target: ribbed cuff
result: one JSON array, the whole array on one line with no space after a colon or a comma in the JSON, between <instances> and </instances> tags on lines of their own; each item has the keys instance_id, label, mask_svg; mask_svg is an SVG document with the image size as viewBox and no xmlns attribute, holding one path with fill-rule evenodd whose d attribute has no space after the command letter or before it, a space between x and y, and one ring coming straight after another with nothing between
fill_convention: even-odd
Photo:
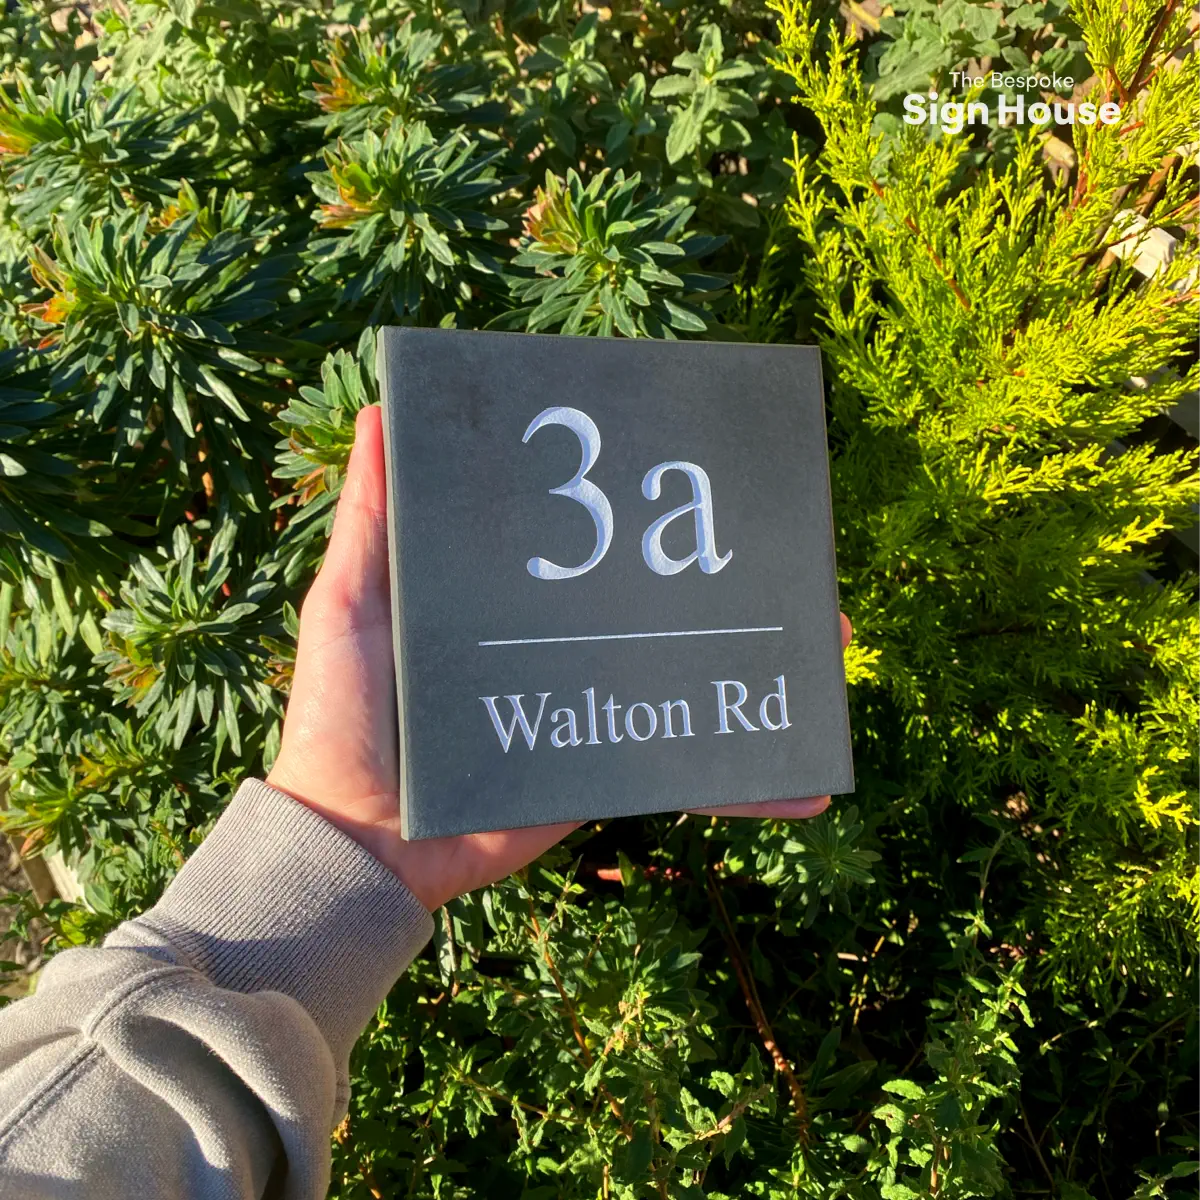
<instances>
[{"instance_id":1,"label":"ribbed cuff","mask_svg":"<svg viewBox=\"0 0 1200 1200\"><path fill-rule=\"evenodd\" d=\"M245 780L212 831L141 923L159 932L197 969L219 987L245 993L269 990L285 993L301 1003L324 1035L342 1072L353 1044L392 985L433 934L433 918L398 878L355 841L300 802L258 780Z\"/></svg>"}]
</instances>

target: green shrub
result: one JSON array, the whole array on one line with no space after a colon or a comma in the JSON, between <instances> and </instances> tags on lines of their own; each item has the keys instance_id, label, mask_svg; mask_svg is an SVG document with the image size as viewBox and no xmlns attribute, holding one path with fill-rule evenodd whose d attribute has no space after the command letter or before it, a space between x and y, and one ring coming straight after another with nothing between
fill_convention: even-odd
<instances>
[{"instance_id":1,"label":"green shrub","mask_svg":"<svg viewBox=\"0 0 1200 1200\"><path fill-rule=\"evenodd\" d=\"M1194 496L1194 452L1112 444L1196 390L1200 374L1190 358L1196 320L1186 300L1197 258L1189 245L1154 279L1135 287L1132 265L1114 269L1106 281L1079 266L1111 233L1113 196L1135 188L1188 133L1185 98L1193 81L1189 69L1171 75L1146 95L1143 111L1161 114L1155 125L1120 136L1113 127L1077 130L1081 183L1070 191L1043 182L1036 139L1025 137L1008 167L963 180L969 142L909 135L895 142L885 172L872 165L881 139L871 133L872 104L853 70L851 46L834 44L828 65L813 53L815 29L801 7L782 8L784 64L827 134L823 155L800 159L788 218L809 251L803 275L818 304L814 329L830 365L841 568L851 617L874 656L859 726L903 728L876 765L915 807L950 799L1003 821L989 864L1020 868L1034 849L1056 864L1028 900L1049 975L1105 989L1115 973L1149 987L1186 988L1196 935L1194 757L1186 749L1197 720L1192 582L1143 579L1164 530L1187 521ZM1011 837L1015 817L1046 828L1017 850ZM1159 205L1168 217L1189 187L1176 177ZM1134 64L1118 60L1112 69L1127 79Z\"/></svg>"},{"instance_id":2,"label":"green shrub","mask_svg":"<svg viewBox=\"0 0 1200 1200\"><path fill-rule=\"evenodd\" d=\"M776 15L713 0L595 8L562 0L437 4L174 1L83 10L19 3L0 35L0 732L10 832L73 863L88 903L46 906L59 945L95 938L152 902L211 825L239 779L273 761L294 658L297 604L321 557L360 407L375 401L373 324L393 321L605 335L816 341L824 348L843 604L858 632L848 657L859 791L805 825L665 817L591 825L517 877L443 908L434 945L399 983L355 1051L352 1111L334 1137L335 1196L610 1198L1194 1195L1197 889L1195 564L1168 539L1193 518L1195 447L1160 439L1155 417L1196 390L1193 89L1186 11L1134 2L903 5L880 20L850 4L864 42L844 41L821 12L783 0ZM976 60L1095 75L1137 120L1066 132L1075 166L1046 171L1039 139L1010 128L950 137L900 124L898 98ZM1109 251L1126 227L1120 209L1177 238L1174 260L1151 280Z\"/></svg>"}]
</instances>

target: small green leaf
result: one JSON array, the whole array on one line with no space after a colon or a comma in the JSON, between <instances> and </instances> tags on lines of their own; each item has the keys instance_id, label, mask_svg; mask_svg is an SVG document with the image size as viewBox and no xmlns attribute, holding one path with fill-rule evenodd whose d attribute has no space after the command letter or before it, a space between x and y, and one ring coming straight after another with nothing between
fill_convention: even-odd
<instances>
[{"instance_id":1,"label":"small green leaf","mask_svg":"<svg viewBox=\"0 0 1200 1200\"><path fill-rule=\"evenodd\" d=\"M881 1086L884 1091L909 1099L916 1100L924 1099L926 1093L920 1086L910 1080L902 1078L897 1078L883 1082Z\"/></svg>"}]
</instances>

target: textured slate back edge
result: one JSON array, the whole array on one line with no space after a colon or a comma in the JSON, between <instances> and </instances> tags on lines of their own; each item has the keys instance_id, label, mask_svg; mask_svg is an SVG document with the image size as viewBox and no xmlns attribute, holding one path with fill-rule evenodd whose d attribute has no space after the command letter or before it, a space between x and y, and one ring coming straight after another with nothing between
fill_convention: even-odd
<instances>
[{"instance_id":1,"label":"textured slate back edge","mask_svg":"<svg viewBox=\"0 0 1200 1200\"><path fill-rule=\"evenodd\" d=\"M393 423L398 417L391 400L392 396L390 361L398 350L398 329L390 327L380 329L377 343L376 372L381 400L382 425L387 489L386 516L389 562L389 583L391 599L392 641L395 666L395 699L397 720L399 804L402 836L408 838L410 830L407 731L405 704L405 679L403 614L400 574L402 568L398 538L398 523L394 499L399 493L395 477L396 468L394 451L395 435Z\"/></svg>"},{"instance_id":2,"label":"textured slate back edge","mask_svg":"<svg viewBox=\"0 0 1200 1200\"><path fill-rule=\"evenodd\" d=\"M841 633L841 616L837 561L837 533L834 512L828 444L828 424L826 412L822 357L819 348L813 347L818 392L821 398L820 412L825 452L819 459L823 479L829 517L829 550L832 568L831 580L833 609L838 615L838 638ZM853 732L849 717L849 701L843 654L838 656L837 667L841 680L842 716L846 733L846 744L849 749L847 764L849 775L849 787L838 795L852 794L856 789L853 755Z\"/></svg>"}]
</instances>

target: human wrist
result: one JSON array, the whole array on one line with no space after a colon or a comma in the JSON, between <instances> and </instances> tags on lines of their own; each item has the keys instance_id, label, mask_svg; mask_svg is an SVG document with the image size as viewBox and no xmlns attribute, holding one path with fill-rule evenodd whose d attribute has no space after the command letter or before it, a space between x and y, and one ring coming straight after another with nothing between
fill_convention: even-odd
<instances>
[{"instance_id":1,"label":"human wrist","mask_svg":"<svg viewBox=\"0 0 1200 1200\"><path fill-rule=\"evenodd\" d=\"M427 867L417 861L412 844L401 838L398 814L382 823L377 820L364 820L355 816L356 803L327 800L300 783L289 770L286 763L277 763L267 777L266 783L314 812L357 843L393 874L416 898L428 912L433 913L455 894L437 886Z\"/></svg>"}]
</instances>

